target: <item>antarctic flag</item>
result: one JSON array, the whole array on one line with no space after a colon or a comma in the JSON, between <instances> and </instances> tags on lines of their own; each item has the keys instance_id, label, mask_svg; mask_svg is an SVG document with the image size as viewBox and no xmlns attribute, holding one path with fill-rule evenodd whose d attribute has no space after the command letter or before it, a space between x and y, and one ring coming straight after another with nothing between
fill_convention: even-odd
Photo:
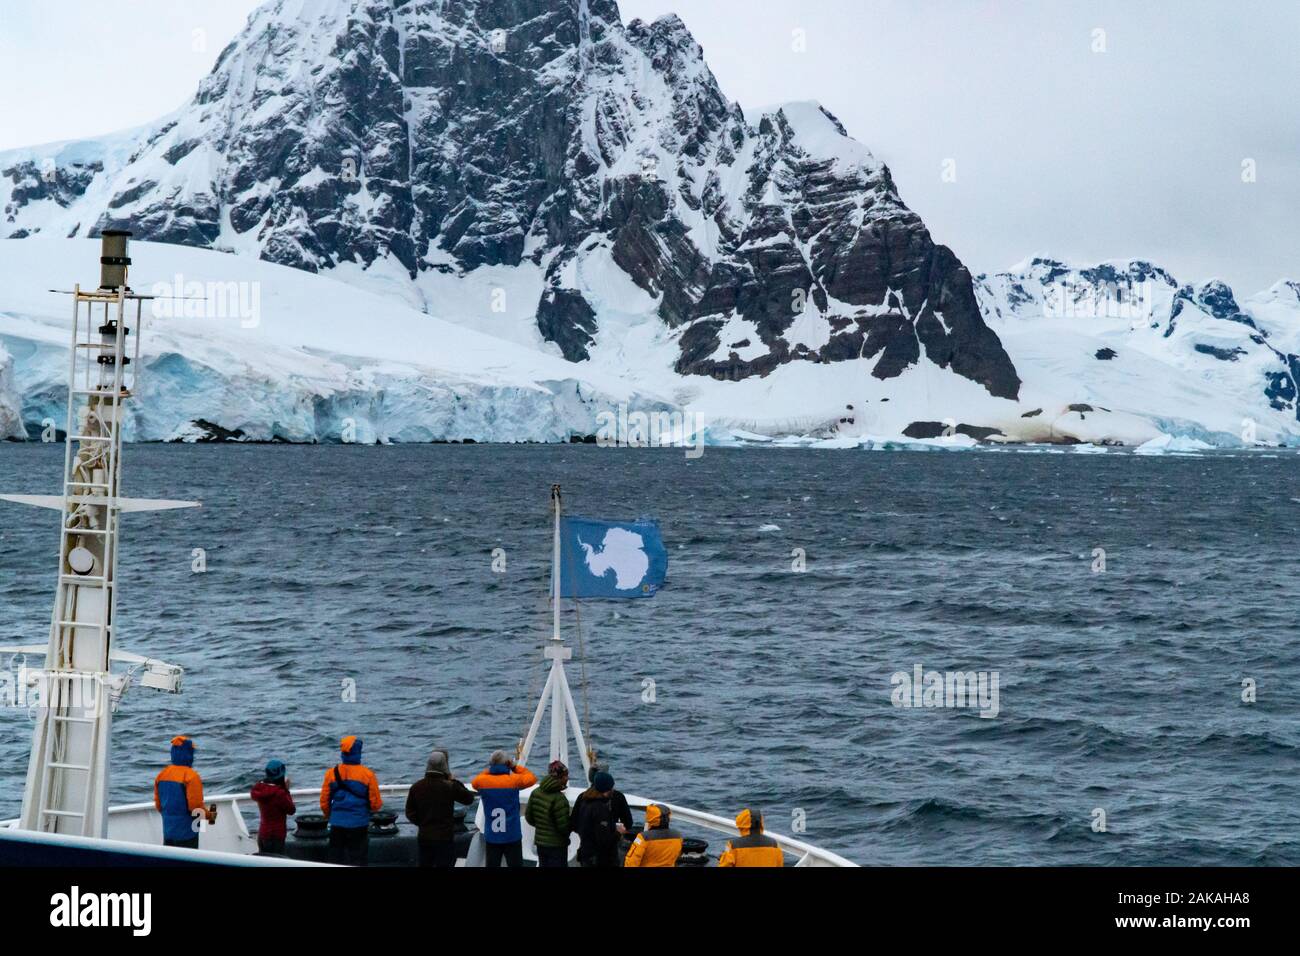
<instances>
[{"instance_id":1,"label":"antarctic flag","mask_svg":"<svg viewBox=\"0 0 1300 956\"><path fill-rule=\"evenodd\" d=\"M561 596L582 598L631 598L652 597L665 582L668 558L657 522L643 520L635 522L608 522L579 518L562 518L560 529L561 559Z\"/></svg>"}]
</instances>

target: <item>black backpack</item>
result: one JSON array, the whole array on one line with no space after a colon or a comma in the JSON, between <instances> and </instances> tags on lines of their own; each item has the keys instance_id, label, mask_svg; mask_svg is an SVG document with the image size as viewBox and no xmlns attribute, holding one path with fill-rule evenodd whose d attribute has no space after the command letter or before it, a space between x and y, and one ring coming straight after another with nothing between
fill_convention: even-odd
<instances>
[{"instance_id":1,"label":"black backpack","mask_svg":"<svg viewBox=\"0 0 1300 956\"><path fill-rule=\"evenodd\" d=\"M583 799L582 820L582 836L590 836L593 851L600 853L608 853L619 845L619 835L616 831L611 799L607 797L592 796Z\"/></svg>"}]
</instances>

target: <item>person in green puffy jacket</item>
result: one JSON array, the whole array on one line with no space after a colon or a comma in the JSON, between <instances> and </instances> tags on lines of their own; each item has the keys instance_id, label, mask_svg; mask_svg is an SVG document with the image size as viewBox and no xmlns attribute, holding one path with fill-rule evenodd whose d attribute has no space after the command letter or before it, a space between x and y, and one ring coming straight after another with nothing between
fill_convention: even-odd
<instances>
[{"instance_id":1,"label":"person in green puffy jacket","mask_svg":"<svg viewBox=\"0 0 1300 956\"><path fill-rule=\"evenodd\" d=\"M547 775L529 797L524 818L535 830L535 845L539 867L566 867L569 838L570 807L566 794L569 777L568 768L558 760L550 764Z\"/></svg>"}]
</instances>

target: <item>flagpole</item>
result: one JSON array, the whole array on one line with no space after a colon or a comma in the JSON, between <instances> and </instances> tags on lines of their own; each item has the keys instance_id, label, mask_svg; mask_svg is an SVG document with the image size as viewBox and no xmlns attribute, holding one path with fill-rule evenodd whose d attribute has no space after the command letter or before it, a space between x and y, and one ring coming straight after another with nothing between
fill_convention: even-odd
<instances>
[{"instance_id":1,"label":"flagpole","mask_svg":"<svg viewBox=\"0 0 1300 956\"><path fill-rule=\"evenodd\" d=\"M560 612L561 590L561 550L560 527L561 505L561 488L559 484L554 484L551 491L554 514L553 564L553 641L561 641Z\"/></svg>"},{"instance_id":2,"label":"flagpole","mask_svg":"<svg viewBox=\"0 0 1300 956\"><path fill-rule=\"evenodd\" d=\"M567 685L563 672L567 648L563 648L560 619L561 599L561 541L560 532L561 510L561 486L555 483L552 487L552 500L554 509L553 576L553 635L551 647L552 668L551 729L550 761L561 761L567 765L567 709L565 700Z\"/></svg>"},{"instance_id":3,"label":"flagpole","mask_svg":"<svg viewBox=\"0 0 1300 956\"><path fill-rule=\"evenodd\" d=\"M551 724L550 761L559 760L568 764L567 749L570 726L576 741L586 777L590 780L592 754L583 736L575 705L565 672L564 661L571 658L572 650L564 646L560 626L561 581L560 577L562 557L561 533L561 485L552 485L552 501L554 512L553 567L553 635L544 648L543 657L551 661L551 667L531 723L524 739L519 742L516 751L518 761L524 764L528 762L545 710L549 706L551 710Z\"/></svg>"}]
</instances>

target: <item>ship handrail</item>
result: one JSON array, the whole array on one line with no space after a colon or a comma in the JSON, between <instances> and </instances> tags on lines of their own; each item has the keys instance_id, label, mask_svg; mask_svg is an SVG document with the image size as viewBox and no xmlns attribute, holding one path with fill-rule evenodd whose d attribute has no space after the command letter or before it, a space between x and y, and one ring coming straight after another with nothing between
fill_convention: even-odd
<instances>
[{"instance_id":1,"label":"ship handrail","mask_svg":"<svg viewBox=\"0 0 1300 956\"><path fill-rule=\"evenodd\" d=\"M797 858L796 867L859 867L855 863L839 855L801 840L765 829L763 833L777 842L778 846L786 853ZM629 806L642 809L652 803L669 809L673 821L685 821L700 827L732 836L741 836L740 831L734 821L720 816L659 800L654 800L626 794Z\"/></svg>"},{"instance_id":2,"label":"ship handrail","mask_svg":"<svg viewBox=\"0 0 1300 956\"><path fill-rule=\"evenodd\" d=\"M0 821L0 840L12 843L27 843L44 847L61 847L66 849L117 853L125 856L158 861L168 861L180 864L265 867L310 866L328 865L284 858L221 850L182 848L105 838L25 830L18 827L18 820Z\"/></svg>"},{"instance_id":3,"label":"ship handrail","mask_svg":"<svg viewBox=\"0 0 1300 956\"><path fill-rule=\"evenodd\" d=\"M796 860L793 867L857 867L857 864L837 854L799 839L766 829L764 834L775 840L781 849ZM674 819L729 836L739 836L740 832L734 821L717 815L660 800L656 800L629 794L626 798L630 807L642 810L652 803L668 808ZM236 819L238 827L244 828L240 802L252 803L247 793L236 792L209 795L205 796L205 803L229 807ZM144 811L157 812L151 801L110 807L110 816ZM381 794L399 796L409 792L410 784L384 784L379 787ZM317 797L319 788L296 788L290 791L296 800ZM17 827L17 819L0 822L0 828ZM567 795L571 798L582 792L580 788L570 787ZM525 801L532 788L520 792L521 802Z\"/></svg>"}]
</instances>

